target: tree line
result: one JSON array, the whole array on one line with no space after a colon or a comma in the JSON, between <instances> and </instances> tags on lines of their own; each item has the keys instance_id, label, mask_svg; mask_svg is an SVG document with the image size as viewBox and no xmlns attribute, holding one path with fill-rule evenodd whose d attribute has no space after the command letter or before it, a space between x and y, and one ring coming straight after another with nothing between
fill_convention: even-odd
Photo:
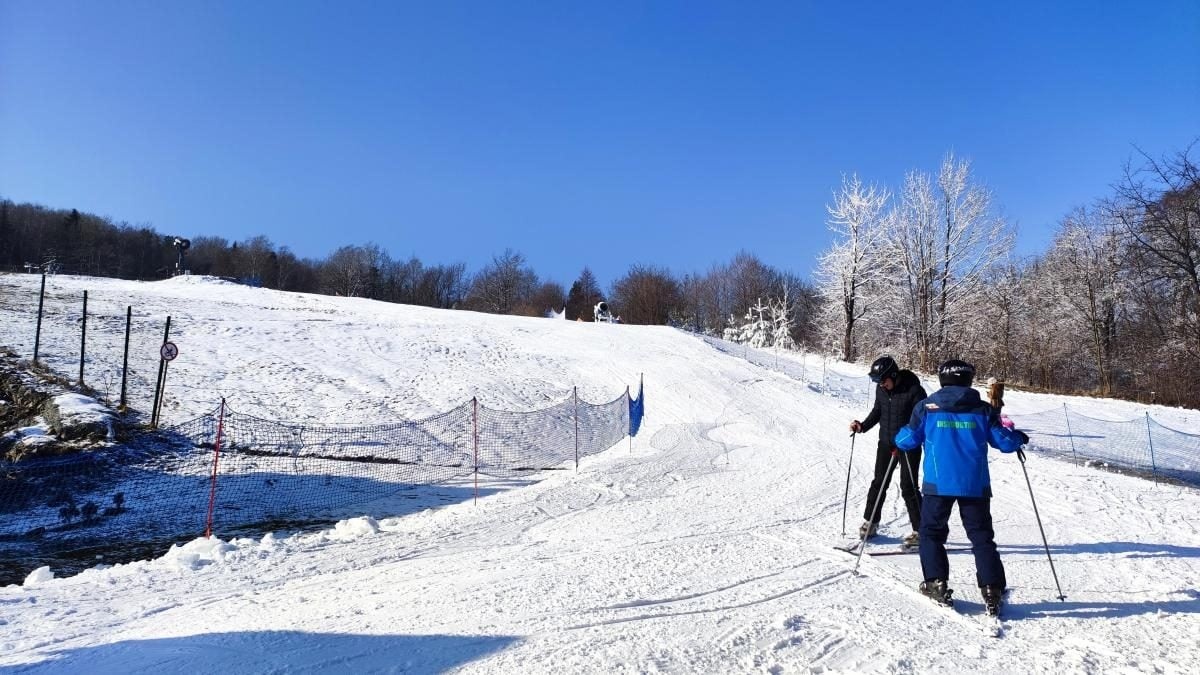
<instances>
[{"instance_id":1,"label":"tree line","mask_svg":"<svg viewBox=\"0 0 1200 675\"><path fill-rule=\"evenodd\" d=\"M1048 251L1022 259L1013 257L1014 229L995 211L992 194L972 178L969 163L947 155L936 174L914 171L906 175L896 191L847 176L827 208L835 241L821 257L817 276L821 300L817 328L822 346L850 361L888 352L927 372L945 358L960 357L972 361L985 373L1032 388L1058 392L1089 393L1198 407L1200 398L1189 367L1200 359L1200 172L1193 157L1193 146L1161 158L1143 154L1126 166L1110 193L1063 216Z\"/></svg>"},{"instance_id":2,"label":"tree line","mask_svg":"<svg viewBox=\"0 0 1200 675\"><path fill-rule=\"evenodd\" d=\"M569 288L539 276L522 253L507 248L474 274L462 263L430 265L415 257L396 259L376 243L343 246L321 259L299 258L286 246L278 246L262 235L235 242L219 237L199 235L188 240L184 267L192 274L216 276L272 289L374 299L388 302L526 316L548 316L553 311L570 320L592 321L594 305L605 300L624 323L669 325L719 336L728 326L740 324L754 305L769 298L788 298L790 332L796 344L811 344L811 308L816 298L815 290L798 276L773 268L746 251L735 254L729 263L712 265L706 272L679 276L664 267L636 263L605 292L591 270L585 265ZM165 279L176 273L179 237L160 233L146 225L136 226L92 214L0 199L0 270L48 271L144 280Z\"/></svg>"}]
</instances>

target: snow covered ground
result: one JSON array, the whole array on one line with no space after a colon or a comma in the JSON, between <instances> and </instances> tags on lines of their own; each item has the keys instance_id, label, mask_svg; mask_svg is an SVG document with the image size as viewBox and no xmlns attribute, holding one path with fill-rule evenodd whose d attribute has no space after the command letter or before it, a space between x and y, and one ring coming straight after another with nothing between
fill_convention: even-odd
<instances>
[{"instance_id":1,"label":"snow covered ground","mask_svg":"<svg viewBox=\"0 0 1200 675\"><path fill-rule=\"evenodd\" d=\"M51 279L41 356L64 375L78 373L78 300L89 289L89 382L100 383L119 361L126 304L142 329L131 359L143 380L153 382L162 319L169 313L181 357L171 365L164 424L213 409L221 396L243 412L276 419L368 423L429 415L476 396L494 408L535 409L563 399L576 384L587 401L610 400L645 373L648 414L641 435L582 462L579 470L546 472L541 480L466 501L391 517L347 519L325 532L186 542L159 559L90 570L65 579L33 574L23 586L0 587L0 668L31 672L774 672L1197 672L1200 650L1200 492L1030 455L1027 468L1066 601L1059 601L1020 465L1013 456L993 455L995 529L1012 588L1007 631L999 641L983 634L970 554L951 554L957 612L939 609L913 591L920 578L916 556L865 557L856 576L853 558L831 547L842 542L842 499L850 447L846 424L867 413L782 372L759 367L671 329L489 316L253 289L194 277L148 283L59 276ZM38 277L0 275L0 344L31 355ZM875 433L856 439L847 530L857 526L871 470ZM1068 399L1072 408L1100 418L1131 419L1147 407L1115 401ZM895 489L889 491L879 548L888 548L907 530ZM1013 413L1046 410L1064 399L1011 392L1006 398ZM1200 432L1197 412L1153 407L1154 418L1185 431ZM133 405L149 408L148 389L139 386ZM828 364L849 375L863 372L850 364ZM951 528L951 542L966 542L960 529Z\"/></svg>"}]
</instances>

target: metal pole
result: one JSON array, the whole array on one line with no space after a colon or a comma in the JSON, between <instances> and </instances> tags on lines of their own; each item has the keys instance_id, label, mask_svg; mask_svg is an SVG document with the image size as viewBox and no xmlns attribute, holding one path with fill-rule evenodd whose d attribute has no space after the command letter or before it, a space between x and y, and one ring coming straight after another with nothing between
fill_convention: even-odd
<instances>
[{"instance_id":1,"label":"metal pole","mask_svg":"<svg viewBox=\"0 0 1200 675\"><path fill-rule=\"evenodd\" d=\"M1148 410L1146 413L1146 422L1148 439L1150 456L1152 467L1152 472L1154 476L1156 487L1158 486L1158 481L1155 457L1151 432L1150 422L1151 422Z\"/></svg>"},{"instance_id":2,"label":"metal pole","mask_svg":"<svg viewBox=\"0 0 1200 675\"><path fill-rule=\"evenodd\" d=\"M1023 451L1019 450L1018 455L1028 488L1036 518L1049 562L1059 595L1058 599L1065 602L1065 596L1062 592L1059 583L1042 524L1028 475L1025 465L1025 456Z\"/></svg>"},{"instance_id":3,"label":"metal pole","mask_svg":"<svg viewBox=\"0 0 1200 675\"><path fill-rule=\"evenodd\" d=\"M85 290L83 296L82 322L81 331L81 349L78 384L83 387L84 383L84 370L86 347L86 334L87 314L88 292L89 291Z\"/></svg>"},{"instance_id":4,"label":"metal pole","mask_svg":"<svg viewBox=\"0 0 1200 675\"><path fill-rule=\"evenodd\" d=\"M158 398L158 404L154 414L154 424L156 429L161 417L161 408L165 401L165 384L169 365L169 361L164 361L162 369L162 378L160 386L160 394Z\"/></svg>"},{"instance_id":5,"label":"metal pole","mask_svg":"<svg viewBox=\"0 0 1200 675\"><path fill-rule=\"evenodd\" d=\"M38 311L37 315L35 337L35 343L33 353L33 360L35 364L38 362L40 343L40 334L43 312L46 277L45 271L42 271L41 288L39 295Z\"/></svg>"},{"instance_id":6,"label":"metal pole","mask_svg":"<svg viewBox=\"0 0 1200 675\"><path fill-rule=\"evenodd\" d=\"M151 428L157 428L157 413L159 406L163 376L164 376L165 366L166 361L162 358L160 352L160 363L155 386L154 397L151 410ZM164 344L169 341L169 337L171 318L169 315L166 320L163 342Z\"/></svg>"},{"instance_id":7,"label":"metal pole","mask_svg":"<svg viewBox=\"0 0 1200 675\"><path fill-rule=\"evenodd\" d=\"M122 374L121 393L118 411L122 413L126 412L126 402L128 362L129 347L131 331L131 315L132 307L127 305L127 316L125 336Z\"/></svg>"},{"instance_id":8,"label":"metal pole","mask_svg":"<svg viewBox=\"0 0 1200 675\"><path fill-rule=\"evenodd\" d=\"M855 566L852 572L856 573L862 558L867 537L863 537L861 540ZM880 507L882 498L885 491L882 484L878 493L871 511L872 517ZM885 474L885 477L890 475L894 469L895 465L898 460L898 452L893 452L889 465Z\"/></svg>"},{"instance_id":9,"label":"metal pole","mask_svg":"<svg viewBox=\"0 0 1200 675\"><path fill-rule=\"evenodd\" d=\"M1069 420L1069 416L1066 402L1063 403L1064 411L1064 416L1066 420L1069 441L1071 446L1072 452L1076 465L1079 465L1078 457L1076 453L1073 437Z\"/></svg>"},{"instance_id":10,"label":"metal pole","mask_svg":"<svg viewBox=\"0 0 1200 675\"><path fill-rule=\"evenodd\" d=\"M842 526L842 530L841 534L845 537L846 531L845 527L848 504L848 494L850 483L852 465L856 436L856 432L851 432L851 442L850 455L848 463L846 484L844 498Z\"/></svg>"}]
</instances>

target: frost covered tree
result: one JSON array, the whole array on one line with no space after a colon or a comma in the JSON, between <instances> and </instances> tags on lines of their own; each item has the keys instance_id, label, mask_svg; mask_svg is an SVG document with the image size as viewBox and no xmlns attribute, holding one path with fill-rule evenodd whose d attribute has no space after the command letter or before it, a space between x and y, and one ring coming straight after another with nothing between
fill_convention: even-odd
<instances>
[{"instance_id":1,"label":"frost covered tree","mask_svg":"<svg viewBox=\"0 0 1200 675\"><path fill-rule=\"evenodd\" d=\"M764 304L761 298L757 298L756 303L749 308L744 316L745 322L742 326L739 337L737 341L755 348L763 348L770 345L773 332L773 323L770 316L770 304Z\"/></svg>"},{"instance_id":2,"label":"frost covered tree","mask_svg":"<svg viewBox=\"0 0 1200 675\"><path fill-rule=\"evenodd\" d=\"M936 179L923 172L910 172L905 179L896 209L888 219L887 243L881 254L881 293L877 294L880 324L893 331L888 338L917 365L928 370L945 357L960 352L965 344L985 339L988 328L976 308L998 267L1007 257L1012 245L1012 235L1004 220L993 213L991 192L971 180L970 164L949 154L943 161Z\"/></svg>"},{"instance_id":3,"label":"frost covered tree","mask_svg":"<svg viewBox=\"0 0 1200 675\"><path fill-rule=\"evenodd\" d=\"M771 301L769 310L771 315L771 332L770 343L772 347L790 350L796 350L796 344L792 336L794 326L793 309L793 295L791 291L791 285L786 281L781 285L782 291L781 296Z\"/></svg>"},{"instance_id":4,"label":"frost covered tree","mask_svg":"<svg viewBox=\"0 0 1200 675\"><path fill-rule=\"evenodd\" d=\"M1099 210L1081 208L1074 211L1063 220L1047 259L1064 309L1072 319L1075 326L1070 335L1086 335L1101 395L1107 395L1112 391L1114 362L1118 327L1126 295L1124 267L1125 247L1119 225Z\"/></svg>"},{"instance_id":5,"label":"frost covered tree","mask_svg":"<svg viewBox=\"0 0 1200 675\"><path fill-rule=\"evenodd\" d=\"M837 237L832 246L821 256L818 271L818 290L824 301L820 325L828 343L839 342L843 360L853 360L856 356L855 331L859 321L868 315L873 302L866 289L878 280L881 271L878 264L884 211L890 199L889 191L872 185L864 185L855 174L849 178L843 177L841 188L834 195L834 202L827 206L829 228Z\"/></svg>"}]
</instances>

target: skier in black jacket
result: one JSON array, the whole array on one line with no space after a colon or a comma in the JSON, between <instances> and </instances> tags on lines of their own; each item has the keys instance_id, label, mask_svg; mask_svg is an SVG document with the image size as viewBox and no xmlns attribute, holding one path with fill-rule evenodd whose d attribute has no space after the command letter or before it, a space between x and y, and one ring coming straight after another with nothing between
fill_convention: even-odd
<instances>
[{"instance_id":1,"label":"skier in black jacket","mask_svg":"<svg viewBox=\"0 0 1200 675\"><path fill-rule=\"evenodd\" d=\"M888 470L893 453L897 451L894 444L896 433L907 424L917 403L926 398L926 393L916 375L908 370L902 370L891 356L883 356L872 363L869 375L871 380L877 384L873 409L863 421L854 420L849 426L853 433L865 433L878 423L879 431L874 477L870 487L864 512L864 522L859 531L860 538L869 538L876 533L887 488L892 476ZM901 491L913 530L901 540L904 546L917 546L919 539L918 532L921 520L921 497L916 484L918 467L921 463L921 448L898 454L897 463L900 467Z\"/></svg>"}]
</instances>

